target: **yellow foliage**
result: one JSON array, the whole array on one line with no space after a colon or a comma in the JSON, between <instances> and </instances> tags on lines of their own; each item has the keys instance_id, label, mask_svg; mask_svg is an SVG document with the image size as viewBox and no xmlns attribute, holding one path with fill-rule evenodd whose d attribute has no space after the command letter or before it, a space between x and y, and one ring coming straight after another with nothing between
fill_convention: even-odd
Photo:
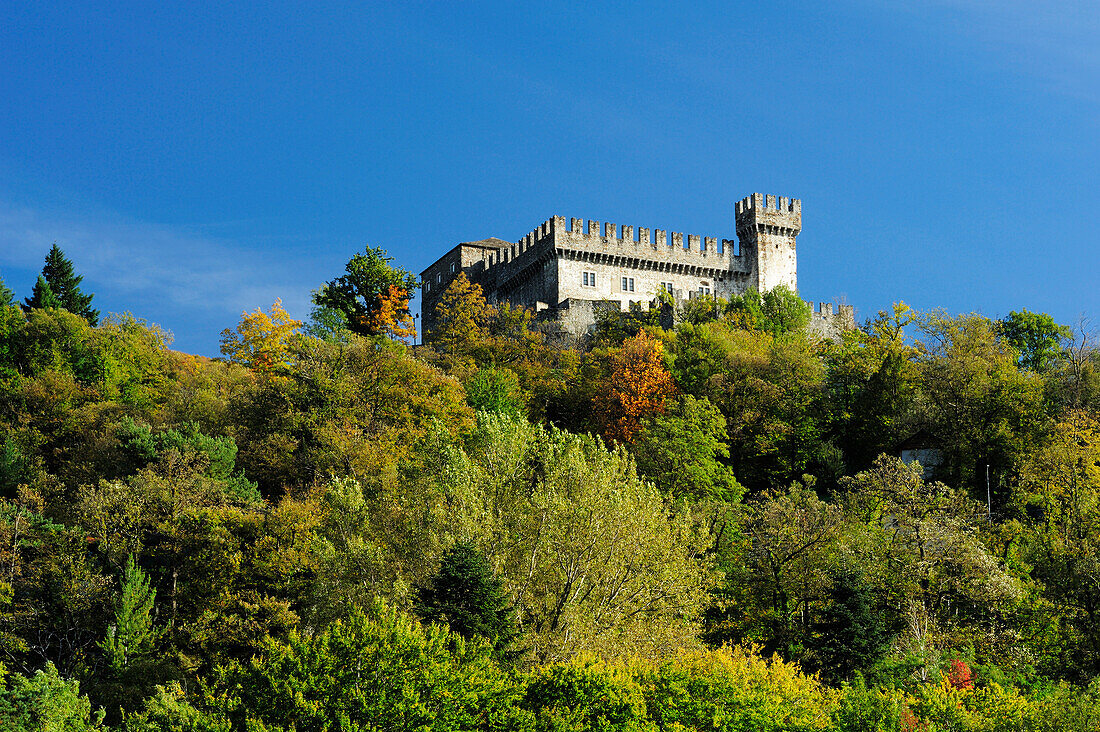
<instances>
[{"instance_id":1,"label":"yellow foliage","mask_svg":"<svg viewBox=\"0 0 1100 732\"><path fill-rule=\"evenodd\" d=\"M269 371L279 366L285 366L290 360L288 342L291 336L300 329L302 322L291 318L281 304L281 299L277 299L266 314L259 307L253 313L243 313L235 332L227 328L222 332L221 353L231 362L243 364L256 371Z\"/></svg>"},{"instance_id":2,"label":"yellow foliage","mask_svg":"<svg viewBox=\"0 0 1100 732\"><path fill-rule=\"evenodd\" d=\"M375 309L368 316L364 316L366 332L387 335L395 339L415 338L416 332L414 321L408 306L408 292L391 284L385 293L378 295Z\"/></svg>"}]
</instances>

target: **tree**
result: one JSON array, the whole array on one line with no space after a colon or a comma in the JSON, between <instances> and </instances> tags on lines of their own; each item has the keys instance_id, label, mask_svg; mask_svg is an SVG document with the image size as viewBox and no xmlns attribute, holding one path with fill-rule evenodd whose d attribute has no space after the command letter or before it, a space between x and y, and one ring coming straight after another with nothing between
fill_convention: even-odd
<instances>
[{"instance_id":1,"label":"tree","mask_svg":"<svg viewBox=\"0 0 1100 732\"><path fill-rule=\"evenodd\" d=\"M801 299L796 291L785 285L780 285L764 293L751 289L739 296L734 296L727 305L727 312L732 320L742 327L768 333L777 337L787 333L802 330L808 325L813 308Z\"/></svg>"},{"instance_id":2,"label":"tree","mask_svg":"<svg viewBox=\"0 0 1100 732\"><path fill-rule=\"evenodd\" d=\"M88 698L80 694L78 682L61 678L53 664L48 664L45 670L40 670L30 677L16 674L4 679L4 669L0 665L0 728L10 732L96 732L106 729L102 726L103 711L93 712Z\"/></svg>"},{"instance_id":3,"label":"tree","mask_svg":"<svg viewBox=\"0 0 1100 732\"><path fill-rule=\"evenodd\" d=\"M423 487L408 497L407 520L413 530L434 513L439 530L449 530L485 548L509 594L530 659L537 660L563 659L585 651L614 654L660 655L696 644L694 624L712 580L706 548L710 543L709 531L685 512L674 513L654 486L638 478L624 449L609 450L592 437L576 435L496 414L478 413L479 428L464 451L445 451L443 464L428 477L437 487Z\"/></svg>"},{"instance_id":4,"label":"tree","mask_svg":"<svg viewBox=\"0 0 1100 732\"><path fill-rule=\"evenodd\" d=\"M730 501L738 500L742 490L729 467L721 461L729 457L729 450L725 440L726 421L719 410L705 398L697 399L689 395L681 395L672 401L666 412L650 414L643 418L641 431L632 448L640 472L655 482L662 491L695 499L715 498Z\"/></svg>"},{"instance_id":5,"label":"tree","mask_svg":"<svg viewBox=\"0 0 1100 732\"><path fill-rule=\"evenodd\" d=\"M952 484L984 491L985 465L990 466L994 505L1002 504L1006 496L999 490L1001 477L1012 474L1026 454L1028 445L1038 441L1049 426L1043 403L1043 382L1037 374L1018 370L1016 350L998 338L995 322L976 314L948 317L942 313L932 312L921 323L925 355L920 361L919 378L931 422L930 431L942 440L946 461L947 476Z\"/></svg>"},{"instance_id":6,"label":"tree","mask_svg":"<svg viewBox=\"0 0 1100 732\"><path fill-rule=\"evenodd\" d=\"M134 661L150 653L157 638L157 633L153 627L152 612L156 595L145 574L136 564L132 554L126 564L124 582L115 615L115 622L109 627L106 639L101 646L113 671L121 671Z\"/></svg>"},{"instance_id":7,"label":"tree","mask_svg":"<svg viewBox=\"0 0 1100 732\"><path fill-rule=\"evenodd\" d=\"M30 298L25 299L24 304L24 309L56 309L61 308L61 304L43 275L39 275Z\"/></svg>"},{"instance_id":8,"label":"tree","mask_svg":"<svg viewBox=\"0 0 1100 732\"><path fill-rule=\"evenodd\" d=\"M452 631L468 639L478 636L485 638L498 649L508 644L514 633L509 600L502 583L494 574L484 554L469 542L457 542L444 553L439 570L419 591L415 609L426 621L446 623Z\"/></svg>"},{"instance_id":9,"label":"tree","mask_svg":"<svg viewBox=\"0 0 1100 732\"><path fill-rule=\"evenodd\" d=\"M407 296L414 291L417 284L416 277L405 270L392 267L389 263L393 261L381 248L375 246L353 256L345 266L346 274L328 282L313 296L313 303L320 307L329 307L343 314L349 329L357 334L371 336L385 332L384 328L389 324L402 322L408 313L408 300L401 301L400 296L388 301L391 286ZM390 319L379 319L383 308L391 308Z\"/></svg>"},{"instance_id":10,"label":"tree","mask_svg":"<svg viewBox=\"0 0 1100 732\"><path fill-rule=\"evenodd\" d=\"M84 295L79 287L84 277L75 275L72 262L65 255L55 242L46 257L41 279L49 286L49 290L56 299L57 305L50 305L45 293L37 283L31 297L25 301L25 308L61 307L83 318L92 326L98 325L99 311L91 308L92 294Z\"/></svg>"},{"instance_id":11,"label":"tree","mask_svg":"<svg viewBox=\"0 0 1100 732\"><path fill-rule=\"evenodd\" d=\"M675 393L676 387L671 375L664 364L662 343L643 331L623 342L623 347L609 351L607 381L596 395L593 406L596 418L606 439L629 444L633 442L640 428L643 416L664 412L666 400Z\"/></svg>"},{"instance_id":12,"label":"tree","mask_svg":"<svg viewBox=\"0 0 1100 732\"><path fill-rule=\"evenodd\" d=\"M486 326L490 313L489 308L480 285L470 282L465 273L459 273L443 292L435 309L436 325L431 333L426 334L432 341L438 344L445 353L452 356L465 355L486 338Z\"/></svg>"},{"instance_id":13,"label":"tree","mask_svg":"<svg viewBox=\"0 0 1100 732\"><path fill-rule=\"evenodd\" d=\"M281 299L277 299L266 314L259 307L252 313L243 313L235 332L227 328L221 334L221 351L229 361L242 364L256 371L269 371L278 367L285 367L290 360L289 338L302 326L301 321L292 319L281 305Z\"/></svg>"},{"instance_id":14,"label":"tree","mask_svg":"<svg viewBox=\"0 0 1100 732\"><path fill-rule=\"evenodd\" d=\"M2 278L0 278L0 307L11 307L14 303L14 292L6 286Z\"/></svg>"},{"instance_id":15,"label":"tree","mask_svg":"<svg viewBox=\"0 0 1100 732\"><path fill-rule=\"evenodd\" d=\"M416 330L412 314L409 309L409 299L408 292L391 284L385 292L378 295L376 304L368 326L373 333L385 335L395 339L415 338Z\"/></svg>"},{"instance_id":16,"label":"tree","mask_svg":"<svg viewBox=\"0 0 1100 732\"><path fill-rule=\"evenodd\" d=\"M414 621L384 607L379 600L365 615L360 609L312 634L292 630L285 642L266 638L262 653L246 661L235 662L218 673L200 702L204 710L232 721L232 728L259 732L291 729L337 732L343 730L447 730L516 729L514 688L504 673L493 663L487 643L467 641L435 625L424 629Z\"/></svg>"},{"instance_id":17,"label":"tree","mask_svg":"<svg viewBox=\"0 0 1100 732\"><path fill-rule=\"evenodd\" d=\"M1071 335L1071 330L1066 326L1056 323L1052 317L1044 313L1032 313L1025 309L1019 312L1013 311L996 325L999 334L1019 355L1018 362L1020 367L1035 372L1045 372L1051 370L1057 363L1063 352L1063 344Z\"/></svg>"},{"instance_id":18,"label":"tree","mask_svg":"<svg viewBox=\"0 0 1100 732\"><path fill-rule=\"evenodd\" d=\"M873 589L858 572L848 569L833 573L833 586L829 594L831 602L822 610L816 629L818 635L814 647L824 677L837 682L849 679L855 673L870 669L882 656L889 646L895 634L889 628L884 614L878 605Z\"/></svg>"},{"instance_id":19,"label":"tree","mask_svg":"<svg viewBox=\"0 0 1100 732\"><path fill-rule=\"evenodd\" d=\"M526 396L520 388L518 377L515 372L507 368L481 368L465 382L467 401L475 410L493 411L516 416L526 415Z\"/></svg>"}]
</instances>

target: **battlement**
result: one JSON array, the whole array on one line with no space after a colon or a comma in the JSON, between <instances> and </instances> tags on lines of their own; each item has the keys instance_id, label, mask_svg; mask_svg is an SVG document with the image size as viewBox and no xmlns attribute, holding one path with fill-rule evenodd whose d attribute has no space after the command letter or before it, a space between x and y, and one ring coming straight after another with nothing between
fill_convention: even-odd
<instances>
[{"instance_id":1,"label":"battlement","mask_svg":"<svg viewBox=\"0 0 1100 732\"><path fill-rule=\"evenodd\" d=\"M598 254L727 270L743 268L734 266L739 260L729 240L645 227L554 216L515 243L501 247L488 256L487 267L496 271L500 265L511 265L500 271L500 276L509 277L507 271L522 268L553 250L575 251L583 255Z\"/></svg>"},{"instance_id":2,"label":"battlement","mask_svg":"<svg viewBox=\"0 0 1100 732\"><path fill-rule=\"evenodd\" d=\"M574 247L601 246L637 247L637 256L646 257L646 249L660 257L666 249L671 254L686 254L714 258L721 255L717 237L702 236L638 226L626 225L588 220L586 228L584 220L570 217L568 229L565 225L566 218L558 216L550 220L552 230L559 235L558 244Z\"/></svg>"},{"instance_id":3,"label":"battlement","mask_svg":"<svg viewBox=\"0 0 1100 732\"><path fill-rule=\"evenodd\" d=\"M793 199L786 197L756 193L743 199L735 204L736 215L740 216L751 211L794 214L801 215L801 199Z\"/></svg>"}]
</instances>

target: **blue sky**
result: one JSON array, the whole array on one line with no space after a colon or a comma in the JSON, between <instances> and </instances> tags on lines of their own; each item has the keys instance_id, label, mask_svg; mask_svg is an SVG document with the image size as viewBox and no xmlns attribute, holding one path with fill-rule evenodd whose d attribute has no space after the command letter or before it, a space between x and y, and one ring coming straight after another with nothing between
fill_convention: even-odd
<instances>
[{"instance_id":1,"label":"blue sky","mask_svg":"<svg viewBox=\"0 0 1100 732\"><path fill-rule=\"evenodd\" d=\"M997 316L1026 306L1072 324L1082 315L1100 318L1097 272L1100 258L1100 5L1093 0L1056 3L970 0L816 2L542 3L535 10L516 3L13 3L0 26L0 278L25 297L53 240L70 256L102 311L130 311L172 331L179 349L216 356L219 331L279 296L294 315L307 315L309 295L363 246L383 246L404 268L418 272L456 242L495 236L513 241L556 214L732 239L734 202L755 191L802 198L804 230L799 239L799 286L807 300L844 299L864 317L894 302Z\"/></svg>"}]
</instances>

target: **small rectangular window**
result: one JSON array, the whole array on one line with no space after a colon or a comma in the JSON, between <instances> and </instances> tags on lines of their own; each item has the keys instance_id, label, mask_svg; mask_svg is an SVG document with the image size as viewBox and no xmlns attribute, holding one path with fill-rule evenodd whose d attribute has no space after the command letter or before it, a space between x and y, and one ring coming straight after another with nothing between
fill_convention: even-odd
<instances>
[{"instance_id":1,"label":"small rectangular window","mask_svg":"<svg viewBox=\"0 0 1100 732\"><path fill-rule=\"evenodd\" d=\"M671 295L673 294L673 283L669 282L661 282L661 289Z\"/></svg>"},{"instance_id":2,"label":"small rectangular window","mask_svg":"<svg viewBox=\"0 0 1100 732\"><path fill-rule=\"evenodd\" d=\"M710 288L706 286L699 286L699 296L710 296L711 292Z\"/></svg>"},{"instance_id":3,"label":"small rectangular window","mask_svg":"<svg viewBox=\"0 0 1100 732\"><path fill-rule=\"evenodd\" d=\"M427 280L424 284L424 288L425 292L430 292L431 288L431 282Z\"/></svg>"},{"instance_id":4,"label":"small rectangular window","mask_svg":"<svg viewBox=\"0 0 1100 732\"><path fill-rule=\"evenodd\" d=\"M441 284L442 279L442 275L441 274L437 274L436 279L437 284Z\"/></svg>"},{"instance_id":5,"label":"small rectangular window","mask_svg":"<svg viewBox=\"0 0 1100 732\"><path fill-rule=\"evenodd\" d=\"M587 272L583 272L583 276L582 281L584 286L596 287L596 272L589 272L585 271Z\"/></svg>"},{"instance_id":6,"label":"small rectangular window","mask_svg":"<svg viewBox=\"0 0 1100 732\"><path fill-rule=\"evenodd\" d=\"M450 267L451 274L456 272L456 264L454 263L452 263Z\"/></svg>"}]
</instances>

